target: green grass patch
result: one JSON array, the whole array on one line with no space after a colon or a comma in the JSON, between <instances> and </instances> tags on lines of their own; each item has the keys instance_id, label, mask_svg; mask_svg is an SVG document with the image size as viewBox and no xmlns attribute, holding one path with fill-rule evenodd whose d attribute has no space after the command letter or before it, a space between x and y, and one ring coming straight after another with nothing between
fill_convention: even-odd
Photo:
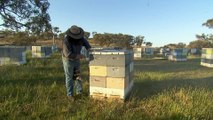
<instances>
[{"instance_id":1,"label":"green grass patch","mask_svg":"<svg viewBox=\"0 0 213 120\"><path fill-rule=\"evenodd\" d=\"M84 82L83 84L84 88L84 96L76 101L69 101L66 96L65 81L61 58L61 54L57 53L49 58L45 59L28 58L28 63L21 66L10 65L8 66L0 66L0 119L7 120L16 119L54 119L58 120L65 119L79 119L100 120L104 119L109 120L154 120L158 119L166 120L164 119L173 120L201 120L199 119L209 120L213 119L213 75L213 69L200 66L200 58L192 58L185 62L175 62L164 60L136 60L134 63L134 86L129 99L124 103L113 100L108 101L106 100L101 101L92 99L89 96L89 75L88 62L82 60L82 75Z\"/></svg>"}]
</instances>

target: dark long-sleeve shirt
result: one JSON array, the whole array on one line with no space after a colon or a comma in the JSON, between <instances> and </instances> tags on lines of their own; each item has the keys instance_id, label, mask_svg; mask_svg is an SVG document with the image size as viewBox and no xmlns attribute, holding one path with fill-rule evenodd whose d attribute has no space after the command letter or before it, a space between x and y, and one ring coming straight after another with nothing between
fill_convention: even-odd
<instances>
[{"instance_id":1,"label":"dark long-sleeve shirt","mask_svg":"<svg viewBox=\"0 0 213 120\"><path fill-rule=\"evenodd\" d=\"M81 54L81 50L82 46L86 46L85 47L87 50L91 48L91 47L87 40L84 38L76 40L71 38L72 37L66 36L64 40L63 39L62 48L62 56L68 59L76 59L76 56Z\"/></svg>"}]
</instances>

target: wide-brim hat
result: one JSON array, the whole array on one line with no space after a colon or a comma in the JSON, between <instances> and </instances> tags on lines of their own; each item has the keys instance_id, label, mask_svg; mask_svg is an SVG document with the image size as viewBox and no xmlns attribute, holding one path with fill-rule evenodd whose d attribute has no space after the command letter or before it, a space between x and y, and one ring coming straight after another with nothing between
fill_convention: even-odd
<instances>
[{"instance_id":1,"label":"wide-brim hat","mask_svg":"<svg viewBox=\"0 0 213 120\"><path fill-rule=\"evenodd\" d=\"M70 27L66 32L67 35L74 39L80 39L84 37L84 30L82 28L75 25L74 25Z\"/></svg>"}]
</instances>

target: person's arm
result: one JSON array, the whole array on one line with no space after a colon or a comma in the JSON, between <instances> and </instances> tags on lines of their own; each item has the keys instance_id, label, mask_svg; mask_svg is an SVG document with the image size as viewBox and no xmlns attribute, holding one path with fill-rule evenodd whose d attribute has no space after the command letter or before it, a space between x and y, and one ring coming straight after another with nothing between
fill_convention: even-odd
<instances>
[{"instance_id":1,"label":"person's arm","mask_svg":"<svg viewBox=\"0 0 213 120\"><path fill-rule=\"evenodd\" d=\"M88 51L92 48L91 47L88 41L84 38L83 39L83 46L85 46L85 47Z\"/></svg>"},{"instance_id":2,"label":"person's arm","mask_svg":"<svg viewBox=\"0 0 213 120\"><path fill-rule=\"evenodd\" d=\"M85 59L88 61L95 59L94 58L92 54L90 56L89 52L91 51L91 47L89 43L86 39L82 40L85 41L83 43L83 47L84 45L88 52L89 53L87 53L89 57L90 58Z\"/></svg>"}]
</instances>

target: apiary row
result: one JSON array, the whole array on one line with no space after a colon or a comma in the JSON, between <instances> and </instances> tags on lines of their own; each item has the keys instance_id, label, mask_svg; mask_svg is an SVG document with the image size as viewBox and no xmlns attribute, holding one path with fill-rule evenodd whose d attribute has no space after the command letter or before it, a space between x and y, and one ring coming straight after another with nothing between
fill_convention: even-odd
<instances>
[{"instance_id":1,"label":"apiary row","mask_svg":"<svg viewBox=\"0 0 213 120\"><path fill-rule=\"evenodd\" d=\"M0 49L0 65L11 64L16 64L18 65L26 63L26 52L25 54L26 47L22 46L1 46Z\"/></svg>"},{"instance_id":2,"label":"apiary row","mask_svg":"<svg viewBox=\"0 0 213 120\"><path fill-rule=\"evenodd\" d=\"M52 47L48 46L0 46L0 65L11 64L15 64L20 65L26 63L26 51L32 51L32 57L37 58L41 58L50 56L52 53Z\"/></svg>"}]
</instances>

